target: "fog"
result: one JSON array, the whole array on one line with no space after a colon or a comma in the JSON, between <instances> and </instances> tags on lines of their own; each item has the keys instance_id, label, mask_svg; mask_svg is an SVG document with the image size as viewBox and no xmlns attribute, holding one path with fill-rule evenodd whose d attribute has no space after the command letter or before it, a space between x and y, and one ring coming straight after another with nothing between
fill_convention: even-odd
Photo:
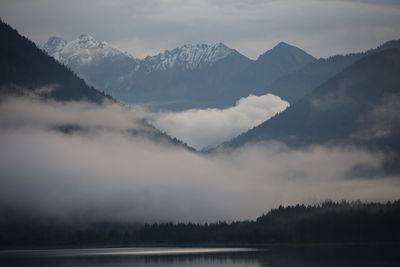
<instances>
[{"instance_id":1,"label":"fog","mask_svg":"<svg viewBox=\"0 0 400 267\"><path fill-rule=\"evenodd\" d=\"M331 147L315 146L294 150L280 143L261 143L247 146L234 150L226 150L207 155L191 151L167 142L159 143L140 135L132 135L127 130L148 128L141 120L149 114L139 109L129 109L116 104L106 103L101 106L81 102L61 103L48 100L44 101L34 97L5 98L0 104L0 208L18 209L26 213L48 216L55 216L66 220L79 217L91 220L127 220L144 222L163 221L193 221L198 222L224 220L253 219L272 208L282 205L301 203L312 204L328 199L341 200L387 201L400 198L400 177L357 177L352 170L356 167L367 166L372 170L379 170L388 155L377 152L373 153L352 147ZM56 129L62 124L79 125L86 129L65 133Z\"/></svg>"},{"instance_id":2,"label":"fog","mask_svg":"<svg viewBox=\"0 0 400 267\"><path fill-rule=\"evenodd\" d=\"M197 149L201 149L216 146L225 141L229 140L250 129L258 125L289 106L289 103L274 95L270 94L259 96L251 95L238 100L235 106L224 109L209 108L207 109L193 109L180 112L161 112L151 114L149 121L157 127L172 136L182 140Z\"/></svg>"}]
</instances>

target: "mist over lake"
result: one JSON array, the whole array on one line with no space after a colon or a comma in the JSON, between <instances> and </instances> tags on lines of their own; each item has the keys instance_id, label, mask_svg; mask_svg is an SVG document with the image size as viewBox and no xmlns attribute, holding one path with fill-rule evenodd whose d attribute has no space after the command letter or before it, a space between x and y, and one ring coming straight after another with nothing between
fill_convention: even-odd
<instances>
[{"instance_id":1,"label":"mist over lake","mask_svg":"<svg viewBox=\"0 0 400 267\"><path fill-rule=\"evenodd\" d=\"M262 1L101 1L5 1L0 6L0 266L332 266L399 265L400 215L400 6L396 1L352 0Z\"/></svg>"}]
</instances>

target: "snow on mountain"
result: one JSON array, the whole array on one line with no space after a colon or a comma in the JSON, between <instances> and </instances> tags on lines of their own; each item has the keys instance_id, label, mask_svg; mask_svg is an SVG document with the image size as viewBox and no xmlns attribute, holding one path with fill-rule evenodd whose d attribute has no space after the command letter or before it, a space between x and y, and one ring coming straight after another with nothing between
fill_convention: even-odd
<instances>
[{"instance_id":1,"label":"snow on mountain","mask_svg":"<svg viewBox=\"0 0 400 267\"><path fill-rule=\"evenodd\" d=\"M99 42L89 35L82 35L76 39L68 42L60 38L51 37L42 48L49 54L69 68L82 78L90 85L109 94L119 101L130 104L145 104L156 110L162 109L179 110L192 108L225 107L234 104L236 100L249 95L247 89L240 90L247 87L235 89L230 81L235 76L243 72L253 61L242 55L237 51L221 43L211 44L186 44L171 50L167 50L154 56L149 56L143 59L137 59L103 42Z\"/></svg>"},{"instance_id":2,"label":"snow on mountain","mask_svg":"<svg viewBox=\"0 0 400 267\"><path fill-rule=\"evenodd\" d=\"M188 44L178 47L172 50L167 50L155 56L149 56L144 59L142 63L145 69L145 72L149 72L163 70L177 66L181 68L191 70L208 66L218 61L235 52L235 50L228 47L222 43L214 44L213 45L201 44L194 45Z\"/></svg>"},{"instance_id":3,"label":"snow on mountain","mask_svg":"<svg viewBox=\"0 0 400 267\"><path fill-rule=\"evenodd\" d=\"M67 43L67 41L63 39L58 37L53 36L48 39L48 40L42 47L49 55L53 56L56 60L61 61L61 51L63 50Z\"/></svg>"},{"instance_id":4,"label":"snow on mountain","mask_svg":"<svg viewBox=\"0 0 400 267\"><path fill-rule=\"evenodd\" d=\"M197 68L202 68L210 65L237 51L221 43L209 45L205 44L199 44L195 45L187 44L176 48L172 50L167 50L155 56L149 56L142 60L133 58L130 54L121 51L109 45L105 42L99 42L90 35L85 34L79 36L79 38L68 42L61 38L57 37L50 37L46 43L42 47L48 54L65 65L72 68L97 62L102 59L120 56L129 57L135 61L134 71L128 74L132 75L139 69L145 73L149 73L155 71L164 71L171 68L178 67L185 70L193 70Z\"/></svg>"},{"instance_id":5,"label":"snow on mountain","mask_svg":"<svg viewBox=\"0 0 400 267\"><path fill-rule=\"evenodd\" d=\"M109 45L105 42L100 42L94 39L91 35L85 34L79 36L79 38L68 42L58 37L50 37L49 39L42 47L49 55L53 57L57 60L65 65L70 67L88 64L97 62L102 59L107 58L119 56L127 57L131 57L133 60L133 57L127 53L125 53Z\"/></svg>"}]
</instances>

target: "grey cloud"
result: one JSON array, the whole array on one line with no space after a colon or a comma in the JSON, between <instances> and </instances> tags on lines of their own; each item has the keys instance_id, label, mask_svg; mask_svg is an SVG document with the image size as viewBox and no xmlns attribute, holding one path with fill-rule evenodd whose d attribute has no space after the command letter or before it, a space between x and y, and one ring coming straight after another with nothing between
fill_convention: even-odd
<instances>
[{"instance_id":1,"label":"grey cloud","mask_svg":"<svg viewBox=\"0 0 400 267\"><path fill-rule=\"evenodd\" d=\"M1 128L0 132L7 131L11 128L50 128L54 126L65 125L73 125L87 127L114 129L119 131L144 127L142 121L147 113L139 107L133 108L128 108L113 102L107 102L102 105L86 103L87 102L58 102L51 100L45 101L36 95L29 94L25 97L16 98L12 97L4 99L0 106L0 122ZM34 91L41 92L51 90L52 86L44 86Z\"/></svg>"},{"instance_id":2,"label":"grey cloud","mask_svg":"<svg viewBox=\"0 0 400 267\"><path fill-rule=\"evenodd\" d=\"M129 135L112 129L135 127L129 119L111 120L125 114L125 109L104 106L102 110L93 111L93 106L82 103L61 104L56 109L51 102L40 102L26 98L16 98L0 103L1 127L0 142L0 206L18 208L38 214L56 216L67 219L76 216L88 216L93 219L106 219L148 221L187 221L209 221L253 218L280 204L311 203L327 199L355 199L381 201L391 200L399 197L400 180L396 177L365 179L356 176L349 180L349 174L354 166L367 165L377 170L385 160L385 155L351 147L341 147L331 148L319 146L293 150L279 143L267 143L248 146L232 151L222 151L213 155L204 155L183 149L152 142L146 139ZM80 133L66 134L49 130L45 125L57 121L92 125L109 125L84 134ZM140 118L141 114L134 116L128 111L126 117ZM24 124L31 127L20 127Z\"/></svg>"},{"instance_id":3,"label":"grey cloud","mask_svg":"<svg viewBox=\"0 0 400 267\"><path fill-rule=\"evenodd\" d=\"M399 1L395 0L320 0L318 1L323 1L340 2L349 2L365 4L371 4L381 6L389 5L398 6L400 5Z\"/></svg>"},{"instance_id":4,"label":"grey cloud","mask_svg":"<svg viewBox=\"0 0 400 267\"><path fill-rule=\"evenodd\" d=\"M301 47L316 56L329 56L333 54L353 52L374 47L385 41L398 38L400 31L397 26L400 20L400 13L397 5L388 5L391 1L384 1L383 5L375 1L362 1L377 3L373 5L346 1L286 1L181 1L177 0L161 1L130 1L126 0L114 1L61 1L43 0L39 2L23 0L12 1L8 0L1 3L0 15L9 23L37 42L43 41L51 35L57 35L72 40L82 33L89 33L98 39L106 41L139 57L149 55L187 43L207 43L224 42L248 56L254 58L269 49L281 40Z\"/></svg>"}]
</instances>

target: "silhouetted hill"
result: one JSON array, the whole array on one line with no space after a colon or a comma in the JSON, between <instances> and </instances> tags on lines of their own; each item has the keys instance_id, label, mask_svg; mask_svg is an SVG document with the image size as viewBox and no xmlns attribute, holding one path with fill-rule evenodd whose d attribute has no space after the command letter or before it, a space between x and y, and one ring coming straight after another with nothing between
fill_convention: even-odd
<instances>
[{"instance_id":1,"label":"silhouetted hill","mask_svg":"<svg viewBox=\"0 0 400 267\"><path fill-rule=\"evenodd\" d=\"M64 101L69 100L86 100L98 103L102 102L105 96L104 94L91 87L87 86L83 80L79 78L68 69L60 64L41 50L37 48L35 44L21 35L4 22L0 21L0 93L21 93L21 90L36 90L45 87L42 91L43 96L50 97L56 100Z\"/></svg>"},{"instance_id":2,"label":"silhouetted hill","mask_svg":"<svg viewBox=\"0 0 400 267\"><path fill-rule=\"evenodd\" d=\"M287 75L281 77L268 85L266 83L262 90L258 91L259 94L272 93L291 103L293 103L300 99L325 81L337 74L344 69L357 61L361 58L383 50L389 48L400 48L400 40L394 40L385 43L377 48L361 53L356 53L345 55L338 55L330 57L326 59L322 58L309 63L302 68Z\"/></svg>"},{"instance_id":3,"label":"silhouetted hill","mask_svg":"<svg viewBox=\"0 0 400 267\"><path fill-rule=\"evenodd\" d=\"M274 117L225 144L229 147L237 147L249 142L255 142L269 140L279 140L291 145L303 145L325 143L353 143L379 147L393 151L400 151L400 117L398 112L400 104L400 49L393 48L381 51L363 58L317 88L305 97Z\"/></svg>"}]
</instances>

